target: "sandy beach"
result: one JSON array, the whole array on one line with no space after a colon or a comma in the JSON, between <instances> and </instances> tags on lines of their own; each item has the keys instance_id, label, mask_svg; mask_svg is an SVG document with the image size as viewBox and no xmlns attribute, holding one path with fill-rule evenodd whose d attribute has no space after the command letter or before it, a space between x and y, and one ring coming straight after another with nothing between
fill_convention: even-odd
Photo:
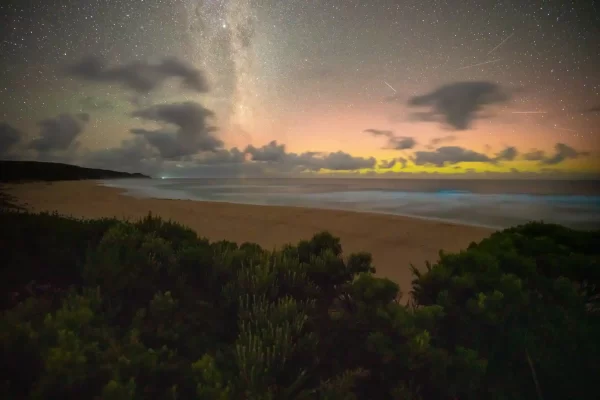
<instances>
[{"instance_id":1,"label":"sandy beach","mask_svg":"<svg viewBox=\"0 0 600 400\"><path fill-rule=\"evenodd\" d=\"M314 234L325 229L340 238L345 254L362 250L372 253L378 275L387 277L399 283L404 292L409 291L411 278L409 264L422 268L426 260L437 261L439 250L456 251L466 247L473 241L478 241L492 233L490 229L406 217L353 212L290 207L262 206L203 202L183 200L141 199L121 194L123 190L102 186L93 181L47 182L6 185L6 191L16 197L23 206L32 211L56 211L60 214L87 218L110 217L137 219L150 213L185 224L210 240L228 240L240 243L246 241L257 243L266 248L272 248L310 238Z\"/></svg>"}]
</instances>

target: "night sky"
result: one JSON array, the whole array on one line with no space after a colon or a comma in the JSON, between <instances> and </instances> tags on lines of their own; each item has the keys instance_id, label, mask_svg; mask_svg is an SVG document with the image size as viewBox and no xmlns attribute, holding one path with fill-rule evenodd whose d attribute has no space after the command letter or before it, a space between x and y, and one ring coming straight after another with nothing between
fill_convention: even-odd
<instances>
[{"instance_id":1,"label":"night sky","mask_svg":"<svg viewBox=\"0 0 600 400\"><path fill-rule=\"evenodd\" d=\"M7 0L0 5L1 58L0 83L0 157L6 159L35 159L172 176L227 176L337 174L384 174L388 177L433 176L530 176L551 177L600 176L600 10L593 0L563 1L295 0Z\"/></svg>"}]
</instances>

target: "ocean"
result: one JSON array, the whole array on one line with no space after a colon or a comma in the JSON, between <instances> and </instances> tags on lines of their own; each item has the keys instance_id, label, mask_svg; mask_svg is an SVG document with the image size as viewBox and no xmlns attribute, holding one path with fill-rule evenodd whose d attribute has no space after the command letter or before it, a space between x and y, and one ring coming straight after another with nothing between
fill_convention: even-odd
<instances>
[{"instance_id":1,"label":"ocean","mask_svg":"<svg viewBox=\"0 0 600 400\"><path fill-rule=\"evenodd\" d=\"M124 189L126 195L147 198L173 199L265 205L306 207L326 209L337 209L409 216L500 229L528 222L532 220L556 223L578 229L600 229L600 181L503 180L397 179L356 179L298 178L284 179L254 178L250 179L124 179L103 181L102 185Z\"/></svg>"}]
</instances>

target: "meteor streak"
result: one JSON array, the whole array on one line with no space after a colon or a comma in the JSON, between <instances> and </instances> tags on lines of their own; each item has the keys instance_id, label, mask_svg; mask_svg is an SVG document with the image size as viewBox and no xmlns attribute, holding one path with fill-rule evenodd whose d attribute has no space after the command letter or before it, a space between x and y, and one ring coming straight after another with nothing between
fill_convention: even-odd
<instances>
[{"instance_id":1,"label":"meteor streak","mask_svg":"<svg viewBox=\"0 0 600 400\"><path fill-rule=\"evenodd\" d=\"M492 60L475 64L473 65L465 66L457 69L460 70L474 67L491 63L494 63L501 60L502 59L496 59Z\"/></svg>"},{"instance_id":2,"label":"meteor streak","mask_svg":"<svg viewBox=\"0 0 600 400\"><path fill-rule=\"evenodd\" d=\"M390 84L385 81L383 81L388 87L394 91L395 94L397 92Z\"/></svg>"},{"instance_id":3,"label":"meteor streak","mask_svg":"<svg viewBox=\"0 0 600 400\"><path fill-rule=\"evenodd\" d=\"M499 44L491 50L489 51L487 55L489 55L499 48L501 46L509 39L514 35L514 32L507 37Z\"/></svg>"}]
</instances>

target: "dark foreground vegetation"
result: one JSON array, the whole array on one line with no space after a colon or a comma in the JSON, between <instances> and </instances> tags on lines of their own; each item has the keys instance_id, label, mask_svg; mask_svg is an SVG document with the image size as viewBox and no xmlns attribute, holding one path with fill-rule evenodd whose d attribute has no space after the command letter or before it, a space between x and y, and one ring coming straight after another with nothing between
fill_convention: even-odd
<instances>
[{"instance_id":1,"label":"dark foreground vegetation","mask_svg":"<svg viewBox=\"0 0 600 400\"><path fill-rule=\"evenodd\" d=\"M148 178L150 177L137 173L130 173L99 169L86 168L73 165L58 163L30 161L12 161L0 160L0 182L46 181L78 180L93 179L141 178Z\"/></svg>"},{"instance_id":2,"label":"dark foreground vegetation","mask_svg":"<svg viewBox=\"0 0 600 400\"><path fill-rule=\"evenodd\" d=\"M416 274L411 288L403 288L411 299L409 307L400 302L400 288L391 280L375 277L369 253L343 256L339 240L326 233L276 251L263 250L256 244L206 241L180 225L150 217L132 224L113 220L75 220L53 215L2 211L0 217L0 256L3 312L0 329L0 397L8 399L370 399L586 399L598 396L597 380L600 375L599 232L578 232L560 226L533 223L499 232L459 254L442 254L439 261Z\"/></svg>"}]
</instances>

